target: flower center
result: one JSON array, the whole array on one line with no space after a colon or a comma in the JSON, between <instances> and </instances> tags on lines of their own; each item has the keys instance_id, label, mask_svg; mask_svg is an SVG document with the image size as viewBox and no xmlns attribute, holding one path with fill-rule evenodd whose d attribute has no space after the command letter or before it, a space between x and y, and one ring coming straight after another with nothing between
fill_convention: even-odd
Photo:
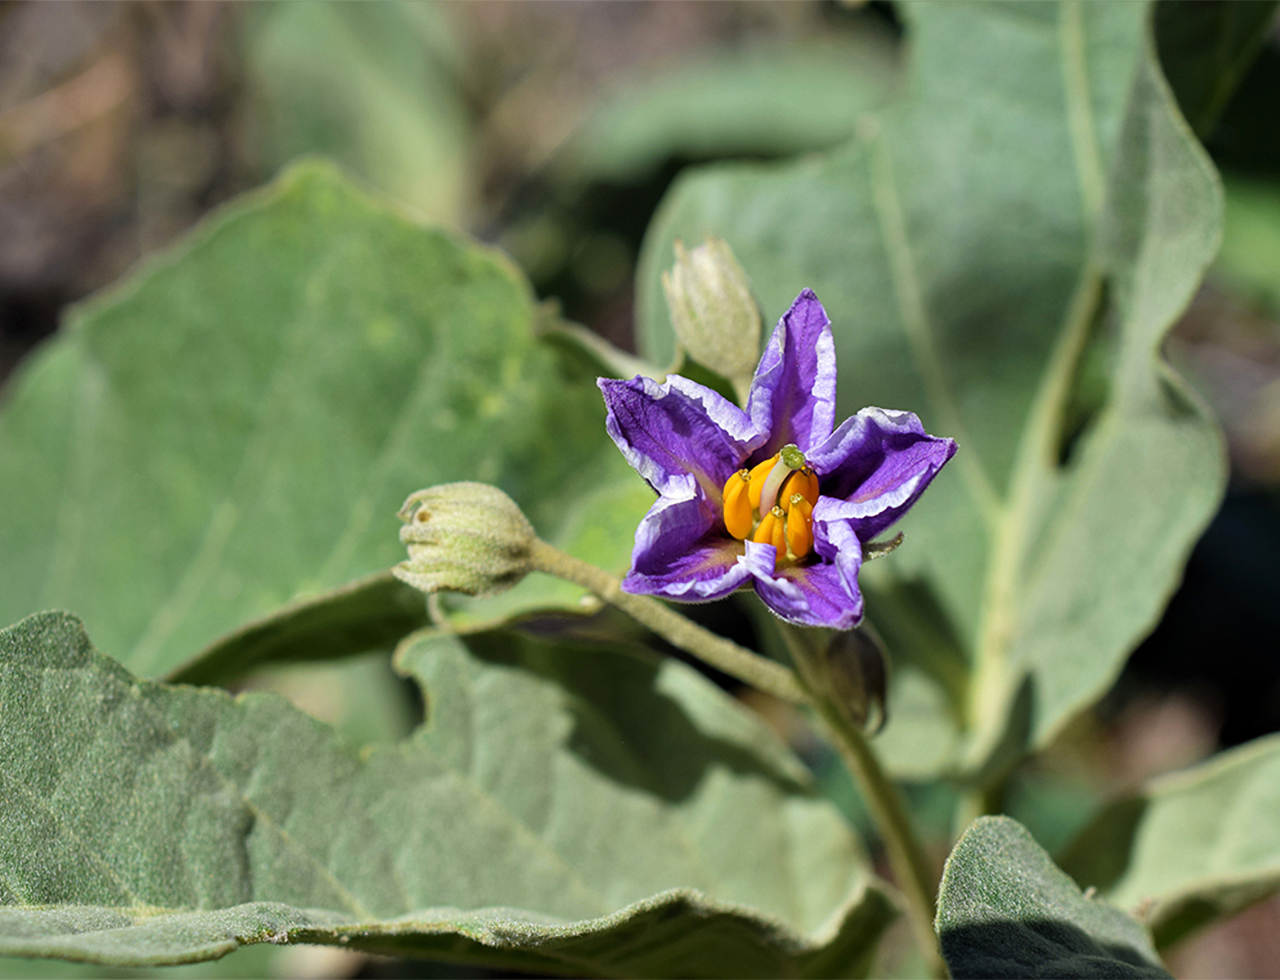
<instances>
[{"instance_id":1,"label":"flower center","mask_svg":"<svg viewBox=\"0 0 1280 980\"><path fill-rule=\"evenodd\" d=\"M725 527L732 536L740 540L750 537L758 543L773 544L776 550L775 564L784 560L797 561L807 556L813 548L812 513L819 496L818 478L797 447L789 444L774 456L750 469L745 468L730 476L723 490Z\"/></svg>"}]
</instances>

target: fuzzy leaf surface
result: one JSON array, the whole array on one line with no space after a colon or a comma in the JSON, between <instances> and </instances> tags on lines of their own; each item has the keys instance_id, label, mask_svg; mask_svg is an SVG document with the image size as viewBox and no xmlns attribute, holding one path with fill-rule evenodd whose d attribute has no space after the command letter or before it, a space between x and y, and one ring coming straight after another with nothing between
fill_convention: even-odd
<instances>
[{"instance_id":1,"label":"fuzzy leaf surface","mask_svg":"<svg viewBox=\"0 0 1280 980\"><path fill-rule=\"evenodd\" d=\"M567 647L506 633L463 638L422 634L400 647L398 663L423 685L428 722L409 741L359 751L278 696L142 682L93 649L77 619L45 612L0 633L0 935L0 954L62 957L116 965L158 965L210 959L255 941L333 943L388 953L490 963L501 968L610 975L857 975L894 910L834 806L814 794L802 766L753 715L680 663L593 645Z\"/></svg>"},{"instance_id":2,"label":"fuzzy leaf surface","mask_svg":"<svg viewBox=\"0 0 1280 980\"><path fill-rule=\"evenodd\" d=\"M1156 978L1168 977L1141 924L1099 898L1086 897L1018 822L1006 817L982 817L966 831L948 858L939 892L937 926L945 960L954 978Z\"/></svg>"}]
</instances>

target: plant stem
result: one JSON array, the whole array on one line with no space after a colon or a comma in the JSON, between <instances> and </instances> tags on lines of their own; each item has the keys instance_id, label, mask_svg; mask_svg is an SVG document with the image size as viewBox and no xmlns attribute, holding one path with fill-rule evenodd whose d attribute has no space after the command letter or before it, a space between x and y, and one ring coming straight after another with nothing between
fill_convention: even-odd
<instances>
[{"instance_id":1,"label":"plant stem","mask_svg":"<svg viewBox=\"0 0 1280 980\"><path fill-rule=\"evenodd\" d=\"M791 702L806 703L809 699L792 671L781 664L766 658L701 627L652 598L623 592L617 578L540 540L535 540L531 550L532 563L537 569L570 581L589 590L603 600L617 607L673 645L751 686Z\"/></svg>"},{"instance_id":2,"label":"plant stem","mask_svg":"<svg viewBox=\"0 0 1280 980\"><path fill-rule=\"evenodd\" d=\"M900 790L887 776L862 730L849 722L838 708L823 699L814 698L815 707L833 734L836 747L859 788L883 841L888 859L897 883L908 903L908 911L917 940L932 972L939 977L948 975L942 962L934 929L936 878L916 833Z\"/></svg>"},{"instance_id":3,"label":"plant stem","mask_svg":"<svg viewBox=\"0 0 1280 980\"><path fill-rule=\"evenodd\" d=\"M829 729L841 758L856 784L884 843L886 854L895 879L907 902L909 916L921 950L932 973L943 978L948 975L940 954L934 927L937 878L919 838L905 801L898 787L885 772L862 727L854 722L834 698L823 694L831 686L822 682L826 672L822 659L827 656L831 635L826 631L801 629L782 624L780 632L798 667L801 680L813 705Z\"/></svg>"}]
</instances>

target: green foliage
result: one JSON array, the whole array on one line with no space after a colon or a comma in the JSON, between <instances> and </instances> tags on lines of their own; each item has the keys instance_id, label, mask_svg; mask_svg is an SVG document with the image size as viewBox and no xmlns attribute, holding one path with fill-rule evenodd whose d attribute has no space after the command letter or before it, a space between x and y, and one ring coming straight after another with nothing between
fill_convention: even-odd
<instances>
[{"instance_id":1,"label":"green foliage","mask_svg":"<svg viewBox=\"0 0 1280 980\"><path fill-rule=\"evenodd\" d=\"M249 92L255 111L255 134L265 157L275 168L306 153L322 153L337 160L381 190L431 219L453 223L461 220L471 189L468 184L470 122L451 70L458 43L446 6L420 3L372 4L334 4L308 1L255 7L245 19L244 45Z\"/></svg>"},{"instance_id":2,"label":"green foliage","mask_svg":"<svg viewBox=\"0 0 1280 980\"><path fill-rule=\"evenodd\" d=\"M676 239L728 238L771 318L809 285L835 320L845 414L868 404L914 410L962 451L905 523L906 547L862 572L872 618L896 659L888 726L876 746L901 777L961 776L989 788L1099 697L1163 606L1224 485L1221 438L1200 402L1161 357L1161 345L1216 250L1223 204L1217 177L1173 99L1204 133L1245 65L1270 7L1062 3L908 4L910 69L892 106L886 51L827 49L697 66L605 107L560 160L566 180L635 180L669 157L836 148L789 164L704 168L680 180L647 238L639 289L644 360L619 353L536 304L526 279L499 255L371 203L327 165L307 164L211 218L184 246L83 307L13 381L0 421L0 623L56 606L73 609L120 664L96 652L74 617L42 612L0 633L0 954L78 959L115 968L203 962L253 944L303 942L531 971L618 975L861 976L901 897L874 877L853 833L762 723L688 668L632 648L626 631L603 617L574 641L497 631L527 613L598 609L581 588L537 573L490 599L440 598L439 610L465 633L418 633L400 643L395 664L424 690L427 721L406 739L409 687L381 659L350 663L340 681L366 710L336 733L276 696L157 684L226 682L270 662L331 659L391 646L428 621L423 598L385 571L403 558L395 510L417 488L466 479L501 486L547 540L594 565L620 572L651 494L606 437L595 373L670 363L674 344L658 282ZM953 976L1165 976L1145 931L1108 901L1140 913L1163 946L1280 888L1279 742L1267 739L1107 807L1065 854L1064 866L1108 900L1085 896L1012 819L980 819L954 849L942 883L937 924ZM440 7L347 7L297 3L250 15L250 78L280 158L323 147L403 203L454 220L462 208L467 121L448 76L451 44ZM1234 186L1222 276L1275 300L1273 194ZM682 369L725 392L730 383L686 359ZM966 779L924 793L947 804Z\"/></svg>"},{"instance_id":3,"label":"green foliage","mask_svg":"<svg viewBox=\"0 0 1280 980\"><path fill-rule=\"evenodd\" d=\"M1214 268L1215 273L1234 292L1255 304L1269 317L1280 317L1280 192L1265 184L1241 180L1227 181L1223 247Z\"/></svg>"},{"instance_id":4,"label":"green foliage","mask_svg":"<svg viewBox=\"0 0 1280 980\"><path fill-rule=\"evenodd\" d=\"M545 538L608 569L625 566L631 543L614 529L637 521L651 497L606 436L592 365L533 337L534 303L526 282L500 256L404 220L360 195L326 166L309 165L211 219L183 249L136 274L127 284L74 312L64 332L26 365L11 389L0 423L0 621L11 622L40 609L64 606L83 616L102 646L139 675L164 675L237 626L390 566L404 557L394 514L410 491L463 478L497 483L516 499ZM539 575L497 601L495 616L579 601L581 590ZM380 609L394 618L364 632L370 643L385 643L407 617L403 598L383 589L372 607L348 609L367 623ZM205 657L198 678L228 676ZM331 640L304 655L350 652ZM467 606L472 621L490 617L485 605ZM333 629L335 611L311 606ZM243 643L228 669L246 667Z\"/></svg>"},{"instance_id":5,"label":"green foliage","mask_svg":"<svg viewBox=\"0 0 1280 980\"><path fill-rule=\"evenodd\" d=\"M1199 766L1153 781L1139 792L1108 807L1076 838L1060 858L1063 866L1081 885L1094 885L1119 905L1140 910L1162 948L1206 924L1280 891L1280 827L1275 818L1280 809L1280 737L1272 736L1222 754Z\"/></svg>"},{"instance_id":6,"label":"green foliage","mask_svg":"<svg viewBox=\"0 0 1280 980\"><path fill-rule=\"evenodd\" d=\"M245 943L301 941L526 969L625 975L790 975L858 972L894 911L837 812L809 789L805 772L758 720L680 663L598 646L567 646L498 633L470 639L423 634L400 648L398 663L425 688L429 721L408 742L359 752L274 694L243 695L139 681L93 649L76 619L49 612L0 633L0 781L0 953L63 957L126 965L180 963L220 956Z\"/></svg>"},{"instance_id":7,"label":"green foliage","mask_svg":"<svg viewBox=\"0 0 1280 980\"><path fill-rule=\"evenodd\" d=\"M309 661L336 659L363 651L390 648L409 633L428 624L427 612L419 591L393 578L390 572L382 572L306 599L290 603L219 638L188 661L170 671L168 679L177 683L204 684L239 676L259 664L302 658Z\"/></svg>"},{"instance_id":8,"label":"green foliage","mask_svg":"<svg viewBox=\"0 0 1280 980\"><path fill-rule=\"evenodd\" d=\"M1211 4L1196 0L1163 0L1155 6L1154 29L1163 68L1184 115L1199 137L1208 136L1234 90L1265 40L1277 8L1276 0L1219 0Z\"/></svg>"},{"instance_id":9,"label":"green foliage","mask_svg":"<svg viewBox=\"0 0 1280 980\"><path fill-rule=\"evenodd\" d=\"M784 155L828 148L851 136L860 114L884 105L897 74L893 50L887 40L867 33L838 43L812 44L773 51L755 49L739 54L722 54L663 72L652 79L634 82L599 106L575 135L557 163L563 175L580 180L624 182L646 177L671 157L702 158L762 155Z\"/></svg>"},{"instance_id":10,"label":"green foliage","mask_svg":"<svg viewBox=\"0 0 1280 980\"><path fill-rule=\"evenodd\" d=\"M947 862L939 892L937 925L944 956L953 978L1023 978L1168 977L1141 924L1103 901L1086 895L1053 862L1020 823L1005 817L980 818L960 839Z\"/></svg>"},{"instance_id":11,"label":"green foliage","mask_svg":"<svg viewBox=\"0 0 1280 980\"><path fill-rule=\"evenodd\" d=\"M931 432L957 438L958 456L903 523L906 546L864 571L869 614L914 681L900 685L886 738L915 778L958 766L990 772L1015 760L1024 740L1039 746L1109 687L1130 649L1153 624L1178 580L1184 558L1221 498L1225 472L1220 435L1198 400L1160 357L1161 339L1192 295L1217 245L1221 205L1218 177L1179 114L1158 68L1142 5L1062 3L908 5L912 55L902 98L878 116L865 118L854 141L825 155L782 166L720 166L693 172L675 186L645 240L640 291L643 350L659 364L672 348L657 281L675 238L725 237L742 261L770 318L779 315L803 286L815 289L834 321L841 378L841 415L868 404L919 411Z\"/></svg>"}]
</instances>

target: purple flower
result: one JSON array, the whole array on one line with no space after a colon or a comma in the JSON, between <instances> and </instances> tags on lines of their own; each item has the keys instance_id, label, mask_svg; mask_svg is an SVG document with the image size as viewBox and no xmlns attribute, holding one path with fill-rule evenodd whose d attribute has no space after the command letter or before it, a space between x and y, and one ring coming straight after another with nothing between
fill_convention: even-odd
<instances>
[{"instance_id":1,"label":"purple flower","mask_svg":"<svg viewBox=\"0 0 1280 980\"><path fill-rule=\"evenodd\" d=\"M768 607L784 620L801 625L848 629L860 623L864 607L857 580L864 544L902 517L957 448L953 440L928 436L915 414L867 407L835 428L836 354L828 316L814 294L806 288L778 323L755 371L745 411L712 390L674 374L663 384L644 378L598 381L607 407L607 430L627 460L660 496L637 528L631 568L622 584L625 591L695 602L721 598L750 581Z\"/></svg>"}]
</instances>

